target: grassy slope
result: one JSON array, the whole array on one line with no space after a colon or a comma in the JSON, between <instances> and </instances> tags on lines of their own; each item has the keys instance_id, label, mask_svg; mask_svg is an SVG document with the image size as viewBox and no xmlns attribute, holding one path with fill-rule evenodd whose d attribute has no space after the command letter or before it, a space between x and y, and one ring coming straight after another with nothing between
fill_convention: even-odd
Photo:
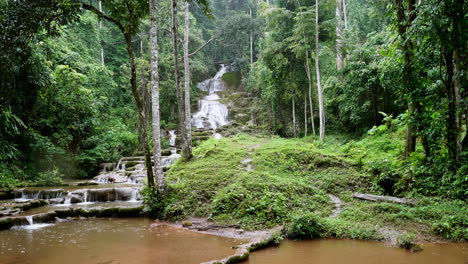
<instances>
[{"instance_id":1,"label":"grassy slope","mask_svg":"<svg viewBox=\"0 0 468 264\"><path fill-rule=\"evenodd\" d=\"M352 192L363 192L381 194L382 190L377 184L387 165L398 166L401 162L398 157L402 148L401 134L395 133L387 136L376 136L359 141L343 142L338 138L329 137L323 144L313 138L297 139L284 139L276 137L255 137L244 135L218 140L210 139L194 150L194 159L188 162L180 161L175 164L168 173L168 181L173 191L171 201L166 210L166 216L171 219L182 218L188 216L207 216L220 223L239 224L246 228L262 228L290 222L299 216L312 212L321 219L322 235L351 238L368 239L383 239L382 228L410 234L414 233L426 238L436 234L454 240L466 240L468 235L466 230L468 209L464 201L447 201L437 198L417 197L420 201L415 207L385 203L377 203L362 201L351 198ZM344 201L343 211L337 218L329 218L333 206L328 197L328 193L334 194ZM255 170L247 172L240 162L246 159L251 159ZM375 176L376 166L380 174Z\"/></svg>"}]
</instances>

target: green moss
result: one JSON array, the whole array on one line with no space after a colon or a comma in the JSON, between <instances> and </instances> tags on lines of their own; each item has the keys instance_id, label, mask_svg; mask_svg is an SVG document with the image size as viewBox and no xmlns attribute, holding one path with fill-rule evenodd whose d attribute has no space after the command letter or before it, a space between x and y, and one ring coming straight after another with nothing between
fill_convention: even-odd
<instances>
[{"instance_id":1,"label":"green moss","mask_svg":"<svg viewBox=\"0 0 468 264\"><path fill-rule=\"evenodd\" d=\"M222 79L225 83L228 89L237 89L239 86L242 78L240 72L226 72L222 77Z\"/></svg>"},{"instance_id":2,"label":"green moss","mask_svg":"<svg viewBox=\"0 0 468 264\"><path fill-rule=\"evenodd\" d=\"M378 136L357 141L348 141L330 136L323 143L312 137L297 139L285 139L277 137L256 137L240 134L236 136L218 140L208 139L195 148L193 159L177 161L166 174L170 192L158 212L164 212L159 217L171 220L179 220L188 216L207 217L220 223L231 224L238 224L247 229L263 228L294 223L296 217L314 214L320 219L319 223L322 227L319 236L330 237L379 240L384 238L379 230L385 226L403 233L417 233L432 234L456 241L468 241L467 226L468 209L464 201L456 200L443 200L438 198L414 197L420 202L415 206L363 201L351 198L354 192L381 194L385 192L376 179L383 175L373 173L375 168L389 173L395 170L401 162L400 157L401 138L398 132L385 139ZM335 218L328 218L334 207L329 198L328 193L336 194L344 203L341 213ZM240 164L244 159L251 159L255 169L247 172ZM379 153L379 144L387 144Z\"/></svg>"}]
</instances>

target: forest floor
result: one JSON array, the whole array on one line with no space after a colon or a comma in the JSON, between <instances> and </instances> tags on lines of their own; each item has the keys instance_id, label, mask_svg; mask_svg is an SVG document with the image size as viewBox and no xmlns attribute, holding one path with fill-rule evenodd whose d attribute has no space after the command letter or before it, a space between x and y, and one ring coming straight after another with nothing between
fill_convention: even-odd
<instances>
[{"instance_id":1,"label":"forest floor","mask_svg":"<svg viewBox=\"0 0 468 264\"><path fill-rule=\"evenodd\" d=\"M298 139L286 139L273 136L252 136L243 134L218 140L210 139L194 149L194 157L189 161L178 161L168 172L167 178L171 191L164 214L165 218L172 220L181 220L188 217L207 217L212 221L227 225L237 225L248 230L271 228L280 225L287 227L302 217L312 214L320 220L317 224L322 237L331 237L376 240L385 240L392 244L402 244L413 241L440 241L446 239L465 242L468 238L467 228L468 208L465 201L445 199L441 197L426 197L413 192L401 193L418 201L416 205L407 205L384 202L363 201L352 198L353 193L385 194L381 176L373 174L375 167L390 163L397 167L403 147L400 134L395 133L381 137L375 136L357 141L345 141L330 136L325 142L320 142L314 136ZM340 203L341 211L336 213L336 203ZM330 195L336 196L339 200L331 199Z\"/></svg>"}]
</instances>

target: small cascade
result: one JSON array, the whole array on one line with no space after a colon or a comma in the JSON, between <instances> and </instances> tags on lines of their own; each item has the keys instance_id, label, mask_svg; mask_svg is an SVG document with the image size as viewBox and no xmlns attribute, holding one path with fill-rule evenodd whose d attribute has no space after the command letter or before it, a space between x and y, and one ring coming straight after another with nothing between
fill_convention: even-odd
<instances>
[{"instance_id":1,"label":"small cascade","mask_svg":"<svg viewBox=\"0 0 468 264\"><path fill-rule=\"evenodd\" d=\"M48 200L60 198L64 198L64 193L67 193L62 189L51 189L47 190L21 189L17 189L19 190L15 190L15 199L18 200L35 200L39 199Z\"/></svg>"},{"instance_id":2,"label":"small cascade","mask_svg":"<svg viewBox=\"0 0 468 264\"><path fill-rule=\"evenodd\" d=\"M49 226L52 224L42 223L34 223L34 216L32 215L30 216L25 216L26 221L27 219L28 225L26 225L16 226L15 229L19 229L34 230Z\"/></svg>"},{"instance_id":3,"label":"small cascade","mask_svg":"<svg viewBox=\"0 0 468 264\"><path fill-rule=\"evenodd\" d=\"M222 79L223 74L227 72L228 68L226 65L222 64L219 72L211 79L206 80L198 84L198 88L203 91L210 93L199 101L198 104L199 111L194 114L192 120L192 126L198 129L212 129L214 130L218 128L229 124L228 115L228 111L227 106L219 102L220 98L217 93L218 92L224 91L224 85Z\"/></svg>"},{"instance_id":4,"label":"small cascade","mask_svg":"<svg viewBox=\"0 0 468 264\"><path fill-rule=\"evenodd\" d=\"M171 155L166 157L162 157L161 160L162 166L164 167L168 167L174 163L175 161L181 157L181 155L177 153L176 142L177 136L175 132L175 130L170 130L169 133L169 141L171 148Z\"/></svg>"}]
</instances>

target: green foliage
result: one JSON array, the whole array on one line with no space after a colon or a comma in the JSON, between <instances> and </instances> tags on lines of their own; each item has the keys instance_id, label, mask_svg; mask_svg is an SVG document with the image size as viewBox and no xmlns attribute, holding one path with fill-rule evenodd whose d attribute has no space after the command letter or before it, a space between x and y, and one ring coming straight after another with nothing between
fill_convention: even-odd
<instances>
[{"instance_id":1,"label":"green foliage","mask_svg":"<svg viewBox=\"0 0 468 264\"><path fill-rule=\"evenodd\" d=\"M39 173L34 182L35 185L40 186L60 186L62 183L63 176L56 167L48 171Z\"/></svg>"},{"instance_id":2,"label":"green foliage","mask_svg":"<svg viewBox=\"0 0 468 264\"><path fill-rule=\"evenodd\" d=\"M300 216L294 217L293 218L286 228L286 234L288 238L295 239L308 239L319 238L323 231L323 227L319 218L314 214L310 213L308 214L304 214Z\"/></svg>"},{"instance_id":3,"label":"green foliage","mask_svg":"<svg viewBox=\"0 0 468 264\"><path fill-rule=\"evenodd\" d=\"M400 235L397 237L397 243L398 247L406 249L412 249L415 245L414 241L416 237L414 234L409 234L405 233Z\"/></svg>"},{"instance_id":4,"label":"green foliage","mask_svg":"<svg viewBox=\"0 0 468 264\"><path fill-rule=\"evenodd\" d=\"M167 196L165 197L160 193L156 187L151 188L146 185L142 192L144 204L143 213L152 217L160 219L166 219L166 208L168 204Z\"/></svg>"}]
</instances>

